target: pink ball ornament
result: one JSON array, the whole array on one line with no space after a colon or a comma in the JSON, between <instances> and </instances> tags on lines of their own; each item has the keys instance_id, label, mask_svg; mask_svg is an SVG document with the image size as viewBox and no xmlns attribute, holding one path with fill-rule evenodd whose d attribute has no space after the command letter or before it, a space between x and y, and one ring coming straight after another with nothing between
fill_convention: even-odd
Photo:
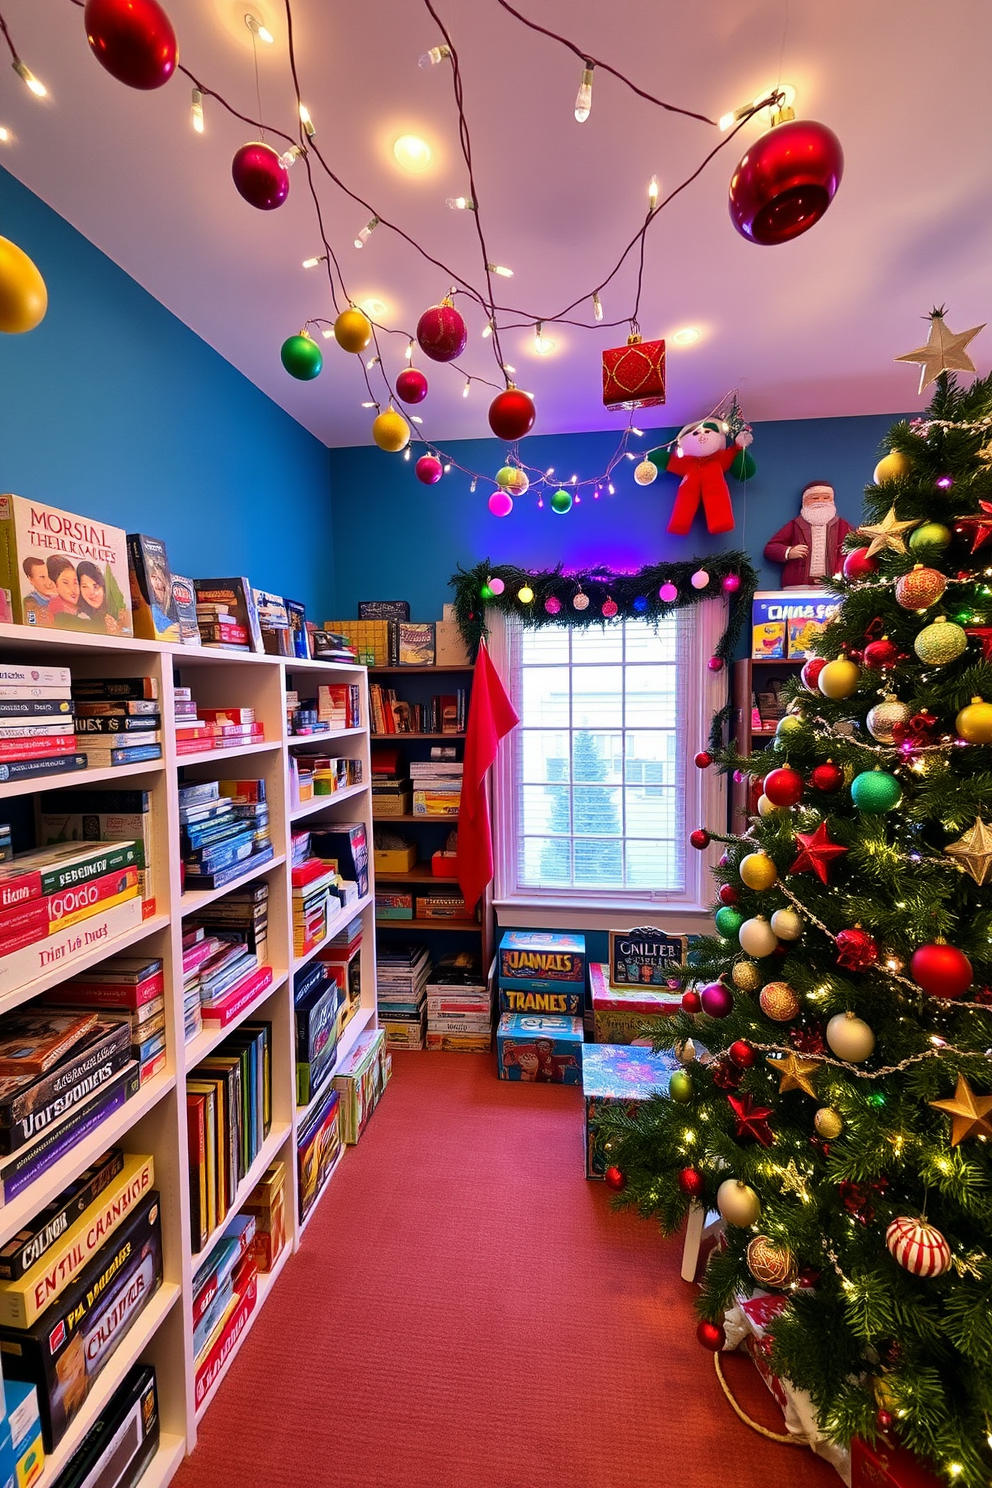
<instances>
[{"instance_id":1,"label":"pink ball ornament","mask_svg":"<svg viewBox=\"0 0 992 1488\"><path fill-rule=\"evenodd\" d=\"M553 615L557 615L561 609L561 601L555 596L549 596L545 601L544 606L546 613Z\"/></svg>"},{"instance_id":2,"label":"pink ball ornament","mask_svg":"<svg viewBox=\"0 0 992 1488\"><path fill-rule=\"evenodd\" d=\"M507 517L513 510L513 500L507 492L498 489L489 497L488 506L491 514L500 518Z\"/></svg>"},{"instance_id":3,"label":"pink ball ornament","mask_svg":"<svg viewBox=\"0 0 992 1488\"><path fill-rule=\"evenodd\" d=\"M139 90L152 90L164 85L172 76L178 61L178 47L176 35L168 16L156 0L88 0L83 11L87 40L94 55L104 68L121 83Z\"/></svg>"},{"instance_id":4,"label":"pink ball ornament","mask_svg":"<svg viewBox=\"0 0 992 1488\"><path fill-rule=\"evenodd\" d=\"M723 668L723 661L718 656L712 656L708 659L707 666L708 670L714 673L720 672Z\"/></svg>"},{"instance_id":5,"label":"pink ball ornament","mask_svg":"<svg viewBox=\"0 0 992 1488\"><path fill-rule=\"evenodd\" d=\"M512 386L492 399L488 413L490 427L497 438L510 442L520 439L532 430L536 415L534 403L527 394Z\"/></svg>"},{"instance_id":6,"label":"pink ball ornament","mask_svg":"<svg viewBox=\"0 0 992 1488\"><path fill-rule=\"evenodd\" d=\"M659 588L659 597L663 602L668 603L674 602L679 594L677 588L672 582L666 582Z\"/></svg>"},{"instance_id":7,"label":"pink ball ornament","mask_svg":"<svg viewBox=\"0 0 992 1488\"><path fill-rule=\"evenodd\" d=\"M453 361L463 353L467 342L467 329L463 317L448 299L438 305L431 307L422 314L418 322L416 336L422 351L432 360L443 363Z\"/></svg>"},{"instance_id":8,"label":"pink ball ornament","mask_svg":"<svg viewBox=\"0 0 992 1488\"><path fill-rule=\"evenodd\" d=\"M720 982L714 982L704 987L700 994L702 1011L713 1018L722 1018L728 1016L733 1007L733 993Z\"/></svg>"},{"instance_id":9,"label":"pink ball ornament","mask_svg":"<svg viewBox=\"0 0 992 1488\"><path fill-rule=\"evenodd\" d=\"M263 142L254 141L243 146L236 152L232 162L232 178L239 193L249 204L260 210L272 210L282 205L289 193L289 173L276 151Z\"/></svg>"},{"instance_id":10,"label":"pink ball ornament","mask_svg":"<svg viewBox=\"0 0 992 1488\"><path fill-rule=\"evenodd\" d=\"M721 582L721 588L725 593L732 594L737 592L740 587L740 577L736 574L731 573L725 576Z\"/></svg>"},{"instance_id":11,"label":"pink ball ornament","mask_svg":"<svg viewBox=\"0 0 992 1488\"><path fill-rule=\"evenodd\" d=\"M418 458L415 467L415 473L418 480L425 485L434 485L442 479L443 469L442 464L435 456L427 454Z\"/></svg>"},{"instance_id":12,"label":"pink ball ornament","mask_svg":"<svg viewBox=\"0 0 992 1488\"><path fill-rule=\"evenodd\" d=\"M406 368L397 376L395 390L398 398L405 403L411 405L419 404L426 396L429 390L428 381L425 375L421 370L414 368Z\"/></svg>"},{"instance_id":13,"label":"pink ball ornament","mask_svg":"<svg viewBox=\"0 0 992 1488\"><path fill-rule=\"evenodd\" d=\"M709 573L702 568L692 574L690 581L693 587L698 590L705 589L709 583L710 579Z\"/></svg>"},{"instance_id":14,"label":"pink ball ornament","mask_svg":"<svg viewBox=\"0 0 992 1488\"><path fill-rule=\"evenodd\" d=\"M496 577L492 577L488 581L491 592L495 597L503 594L505 587L504 581L500 578Z\"/></svg>"}]
</instances>

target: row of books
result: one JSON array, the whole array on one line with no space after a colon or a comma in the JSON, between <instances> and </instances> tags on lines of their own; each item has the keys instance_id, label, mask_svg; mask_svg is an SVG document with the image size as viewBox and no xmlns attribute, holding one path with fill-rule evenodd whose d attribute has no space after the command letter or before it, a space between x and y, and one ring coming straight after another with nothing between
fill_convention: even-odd
<instances>
[{"instance_id":1,"label":"row of books","mask_svg":"<svg viewBox=\"0 0 992 1488\"><path fill-rule=\"evenodd\" d=\"M244 1023L188 1074L186 1087L192 1242L196 1252L203 1249L216 1228L224 1224L237 1199L237 1192L269 1132L272 1118L271 1023Z\"/></svg>"},{"instance_id":2,"label":"row of books","mask_svg":"<svg viewBox=\"0 0 992 1488\"><path fill-rule=\"evenodd\" d=\"M298 957L310 955L327 940L331 923L347 904L356 902L362 895L357 876L355 839L365 834L361 823L305 833L294 833L291 869L294 955ZM367 855L363 873L367 893ZM346 871L356 876L346 877Z\"/></svg>"},{"instance_id":3,"label":"row of books","mask_svg":"<svg viewBox=\"0 0 992 1488\"><path fill-rule=\"evenodd\" d=\"M183 940L184 1012L184 1036L187 1043L196 1037L205 1023L224 1029L261 997L273 981L272 968L261 960L258 950L248 946L238 932L208 933L206 926L194 924L184 928Z\"/></svg>"},{"instance_id":4,"label":"row of books","mask_svg":"<svg viewBox=\"0 0 992 1488\"><path fill-rule=\"evenodd\" d=\"M377 888L375 892L375 910L377 919L392 920L464 920L478 917L477 909L471 916L462 894L455 888L448 890L416 892L404 889Z\"/></svg>"},{"instance_id":5,"label":"row of books","mask_svg":"<svg viewBox=\"0 0 992 1488\"><path fill-rule=\"evenodd\" d=\"M161 737L155 712L139 732L129 730L117 687L99 679L77 679L74 684L69 667L0 665L0 780L6 782L89 768L106 768L161 757ZM141 686L153 679L127 679Z\"/></svg>"},{"instance_id":6,"label":"row of books","mask_svg":"<svg viewBox=\"0 0 992 1488\"><path fill-rule=\"evenodd\" d=\"M39 797L38 842L39 848L62 847L66 844L129 842L133 845L143 917L148 918L156 913L156 830L150 790L95 787L42 792Z\"/></svg>"},{"instance_id":7,"label":"row of books","mask_svg":"<svg viewBox=\"0 0 992 1488\"><path fill-rule=\"evenodd\" d=\"M229 1220L206 1261L193 1278L192 1300L195 1402L199 1408L255 1308L257 1298L258 1261L254 1245L256 1226L253 1214L243 1211Z\"/></svg>"},{"instance_id":8,"label":"row of books","mask_svg":"<svg viewBox=\"0 0 992 1488\"><path fill-rule=\"evenodd\" d=\"M424 943L380 944L377 954L377 1002L380 1025L384 1028L389 1046L416 1049L424 1048L426 1000L426 986L431 967L430 952ZM377 916L379 895L377 890Z\"/></svg>"},{"instance_id":9,"label":"row of books","mask_svg":"<svg viewBox=\"0 0 992 1488\"><path fill-rule=\"evenodd\" d=\"M328 796L364 782L364 765L361 759L348 757L300 756L291 755L289 759L292 803L296 806L318 797Z\"/></svg>"},{"instance_id":10,"label":"row of books","mask_svg":"<svg viewBox=\"0 0 992 1488\"><path fill-rule=\"evenodd\" d=\"M43 994L38 1002L61 1011L67 1016L83 1015L96 1018L98 1027L113 1026L119 1033L112 1045L100 1040L95 1030L92 1045L78 1050L93 1090L132 1061L139 1066L139 1086L144 1084L164 1070L166 1062L165 1004L163 963L160 957L143 955L119 955L77 975ZM69 1081L63 1076L60 1087L64 1103L68 1098Z\"/></svg>"},{"instance_id":11,"label":"row of books","mask_svg":"<svg viewBox=\"0 0 992 1488\"><path fill-rule=\"evenodd\" d=\"M292 736L308 736L335 730L359 727L361 723L361 690L358 683L318 684L316 693L302 697L297 689L288 690L286 696L287 731Z\"/></svg>"},{"instance_id":12,"label":"row of books","mask_svg":"<svg viewBox=\"0 0 992 1488\"><path fill-rule=\"evenodd\" d=\"M371 666L401 665L414 667L434 665L436 653L436 635L434 622L418 623L391 617L381 618L361 618L357 620L324 620L324 628L342 635L348 644L356 653L360 664Z\"/></svg>"},{"instance_id":13,"label":"row of books","mask_svg":"<svg viewBox=\"0 0 992 1488\"><path fill-rule=\"evenodd\" d=\"M222 888L273 856L265 779L243 780L202 781L182 783L178 789L181 846L184 888L204 890Z\"/></svg>"},{"instance_id":14,"label":"row of books","mask_svg":"<svg viewBox=\"0 0 992 1488\"><path fill-rule=\"evenodd\" d=\"M452 693L435 695L425 704L398 699L396 689L371 682L369 689L371 732L376 735L431 733L458 735L464 733L467 719L467 689L461 688Z\"/></svg>"},{"instance_id":15,"label":"row of books","mask_svg":"<svg viewBox=\"0 0 992 1488\"><path fill-rule=\"evenodd\" d=\"M174 690L174 728L177 754L181 755L206 751L236 748L263 742L265 737L264 725L256 720L255 709L247 707L208 708L196 703L190 687L176 686Z\"/></svg>"},{"instance_id":16,"label":"row of books","mask_svg":"<svg viewBox=\"0 0 992 1488\"><path fill-rule=\"evenodd\" d=\"M71 683L76 750L84 754L88 768L111 768L151 761L162 758L162 737L158 679L149 676L94 678L77 677Z\"/></svg>"}]
</instances>

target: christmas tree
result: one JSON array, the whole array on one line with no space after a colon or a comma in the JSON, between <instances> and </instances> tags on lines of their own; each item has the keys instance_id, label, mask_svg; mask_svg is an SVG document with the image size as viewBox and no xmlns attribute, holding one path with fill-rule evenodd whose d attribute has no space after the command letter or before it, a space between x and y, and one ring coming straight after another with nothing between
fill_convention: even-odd
<instances>
[{"instance_id":1,"label":"christmas tree","mask_svg":"<svg viewBox=\"0 0 992 1488\"><path fill-rule=\"evenodd\" d=\"M935 311L928 345L912 355L937 390L924 417L894 425L835 587L844 601L794 685L770 755L721 752L713 762L764 783L757 813L742 836L728 836L718 870L717 934L699 941L682 1004L663 1040L681 1059L667 1094L605 1120L624 1202L658 1218L666 1234L680 1228L692 1200L721 1211L727 1243L711 1255L699 1297L701 1343L722 1347L725 1310L759 1286L781 1295L783 1305L770 1327L773 1369L811 1395L823 1434L838 1443L885 1438L902 1444L962 1488L987 1488L992 1475L992 1117L992 376L963 389L941 368L971 366Z\"/></svg>"}]
</instances>

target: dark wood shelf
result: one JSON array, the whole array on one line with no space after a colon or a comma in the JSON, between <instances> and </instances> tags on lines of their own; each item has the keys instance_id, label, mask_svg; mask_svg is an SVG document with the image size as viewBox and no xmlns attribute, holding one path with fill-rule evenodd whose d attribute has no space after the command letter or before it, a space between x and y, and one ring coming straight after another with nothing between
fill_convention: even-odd
<instances>
[{"instance_id":1,"label":"dark wood shelf","mask_svg":"<svg viewBox=\"0 0 992 1488\"><path fill-rule=\"evenodd\" d=\"M750 658L752 666L759 665L804 665L809 658L804 657L763 658Z\"/></svg>"},{"instance_id":2,"label":"dark wood shelf","mask_svg":"<svg viewBox=\"0 0 992 1488\"><path fill-rule=\"evenodd\" d=\"M428 733L400 732L388 734L380 733L370 733L370 743L373 747L376 743L403 741L422 741L426 740L439 741L444 740L449 741L465 739L465 731L454 733Z\"/></svg>"},{"instance_id":3,"label":"dark wood shelf","mask_svg":"<svg viewBox=\"0 0 992 1488\"><path fill-rule=\"evenodd\" d=\"M474 670L474 663L463 665L434 665L372 666L368 667L369 676L382 674L397 675L428 675L444 673L466 673Z\"/></svg>"},{"instance_id":4,"label":"dark wood shelf","mask_svg":"<svg viewBox=\"0 0 992 1488\"><path fill-rule=\"evenodd\" d=\"M381 918L377 916L375 921L377 928L398 929L407 931L416 930L474 932L482 933L483 926L475 920L457 919L399 919Z\"/></svg>"},{"instance_id":5,"label":"dark wood shelf","mask_svg":"<svg viewBox=\"0 0 992 1488\"><path fill-rule=\"evenodd\" d=\"M450 815L438 815L413 814L384 816L376 815L373 810L372 819L374 823L384 823L395 822L437 824L456 823L459 819L458 814Z\"/></svg>"}]
</instances>

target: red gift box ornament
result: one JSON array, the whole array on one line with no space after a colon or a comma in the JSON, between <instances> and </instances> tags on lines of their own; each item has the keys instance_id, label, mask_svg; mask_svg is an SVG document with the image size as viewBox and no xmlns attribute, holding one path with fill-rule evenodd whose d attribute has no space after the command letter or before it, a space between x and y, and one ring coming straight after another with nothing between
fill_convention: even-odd
<instances>
[{"instance_id":1,"label":"red gift box ornament","mask_svg":"<svg viewBox=\"0 0 992 1488\"><path fill-rule=\"evenodd\" d=\"M608 410L629 410L663 404L666 400L665 344L663 339L648 341L643 340L636 322L632 322L627 345L603 351L603 401Z\"/></svg>"}]
</instances>

